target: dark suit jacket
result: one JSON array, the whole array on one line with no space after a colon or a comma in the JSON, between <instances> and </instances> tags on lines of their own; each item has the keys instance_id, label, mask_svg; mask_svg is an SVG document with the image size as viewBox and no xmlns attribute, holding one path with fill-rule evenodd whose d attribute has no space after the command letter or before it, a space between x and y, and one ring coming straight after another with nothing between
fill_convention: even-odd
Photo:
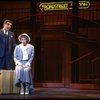
<instances>
[{"instance_id":1,"label":"dark suit jacket","mask_svg":"<svg viewBox=\"0 0 100 100\"><path fill-rule=\"evenodd\" d=\"M13 53L12 51L14 50L14 49L16 45L15 42L15 37L13 32L10 31L8 32L9 36L8 34L9 38L9 44L8 42L9 46L9 53L11 57ZM5 45L4 34L3 29L1 29L0 32L0 57L3 57L5 53L5 46L4 43Z\"/></svg>"}]
</instances>

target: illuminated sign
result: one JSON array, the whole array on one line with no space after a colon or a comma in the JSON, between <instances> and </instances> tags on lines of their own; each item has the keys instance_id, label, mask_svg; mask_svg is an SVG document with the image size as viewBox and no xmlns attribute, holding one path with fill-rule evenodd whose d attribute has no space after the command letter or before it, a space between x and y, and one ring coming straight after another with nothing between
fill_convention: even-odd
<instances>
[{"instance_id":1,"label":"illuminated sign","mask_svg":"<svg viewBox=\"0 0 100 100\"><path fill-rule=\"evenodd\" d=\"M73 2L71 1L67 1L69 2L55 2L41 3L39 6L39 8L43 11L56 10L67 10L72 9L73 5ZM79 1L79 9L85 9L89 8L90 4L90 2L88 1Z\"/></svg>"}]
</instances>

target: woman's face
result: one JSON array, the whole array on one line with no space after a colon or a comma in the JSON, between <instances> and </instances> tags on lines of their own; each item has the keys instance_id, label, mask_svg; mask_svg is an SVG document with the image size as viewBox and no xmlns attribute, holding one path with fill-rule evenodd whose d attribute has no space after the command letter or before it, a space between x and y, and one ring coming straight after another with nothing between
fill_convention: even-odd
<instances>
[{"instance_id":1,"label":"woman's face","mask_svg":"<svg viewBox=\"0 0 100 100\"><path fill-rule=\"evenodd\" d=\"M27 43L27 39L24 37L21 38L21 43L25 46Z\"/></svg>"}]
</instances>

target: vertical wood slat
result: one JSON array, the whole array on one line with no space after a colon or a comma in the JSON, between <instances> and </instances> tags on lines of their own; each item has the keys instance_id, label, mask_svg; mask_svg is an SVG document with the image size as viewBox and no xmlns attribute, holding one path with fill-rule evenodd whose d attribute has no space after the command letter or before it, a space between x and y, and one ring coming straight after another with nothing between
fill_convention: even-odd
<instances>
[{"instance_id":1,"label":"vertical wood slat","mask_svg":"<svg viewBox=\"0 0 100 100\"><path fill-rule=\"evenodd\" d=\"M8 94L15 93L19 93L19 88L15 86L15 70L0 70L0 94Z\"/></svg>"},{"instance_id":2,"label":"vertical wood slat","mask_svg":"<svg viewBox=\"0 0 100 100\"><path fill-rule=\"evenodd\" d=\"M10 93L10 71L6 70L0 70L0 94L5 94Z\"/></svg>"},{"instance_id":3,"label":"vertical wood slat","mask_svg":"<svg viewBox=\"0 0 100 100\"><path fill-rule=\"evenodd\" d=\"M16 87L15 84L16 73L15 70L11 70L10 73L10 81L11 79L10 86L10 93L19 93L19 87Z\"/></svg>"}]
</instances>

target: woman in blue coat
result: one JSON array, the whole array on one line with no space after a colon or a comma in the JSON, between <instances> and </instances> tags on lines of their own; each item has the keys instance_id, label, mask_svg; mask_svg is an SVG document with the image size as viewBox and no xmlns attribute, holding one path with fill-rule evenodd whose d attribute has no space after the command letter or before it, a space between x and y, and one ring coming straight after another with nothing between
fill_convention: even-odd
<instances>
[{"instance_id":1,"label":"woman in blue coat","mask_svg":"<svg viewBox=\"0 0 100 100\"><path fill-rule=\"evenodd\" d=\"M15 47L14 54L14 60L16 67L15 66L16 74L16 86L20 87L20 94L22 95L26 94L26 95L30 93L31 90L33 90L32 76L31 73L31 64L34 57L34 46L30 44L29 43L31 39L30 38L26 33L24 33L20 35L19 36L18 38L21 43Z\"/></svg>"}]
</instances>

